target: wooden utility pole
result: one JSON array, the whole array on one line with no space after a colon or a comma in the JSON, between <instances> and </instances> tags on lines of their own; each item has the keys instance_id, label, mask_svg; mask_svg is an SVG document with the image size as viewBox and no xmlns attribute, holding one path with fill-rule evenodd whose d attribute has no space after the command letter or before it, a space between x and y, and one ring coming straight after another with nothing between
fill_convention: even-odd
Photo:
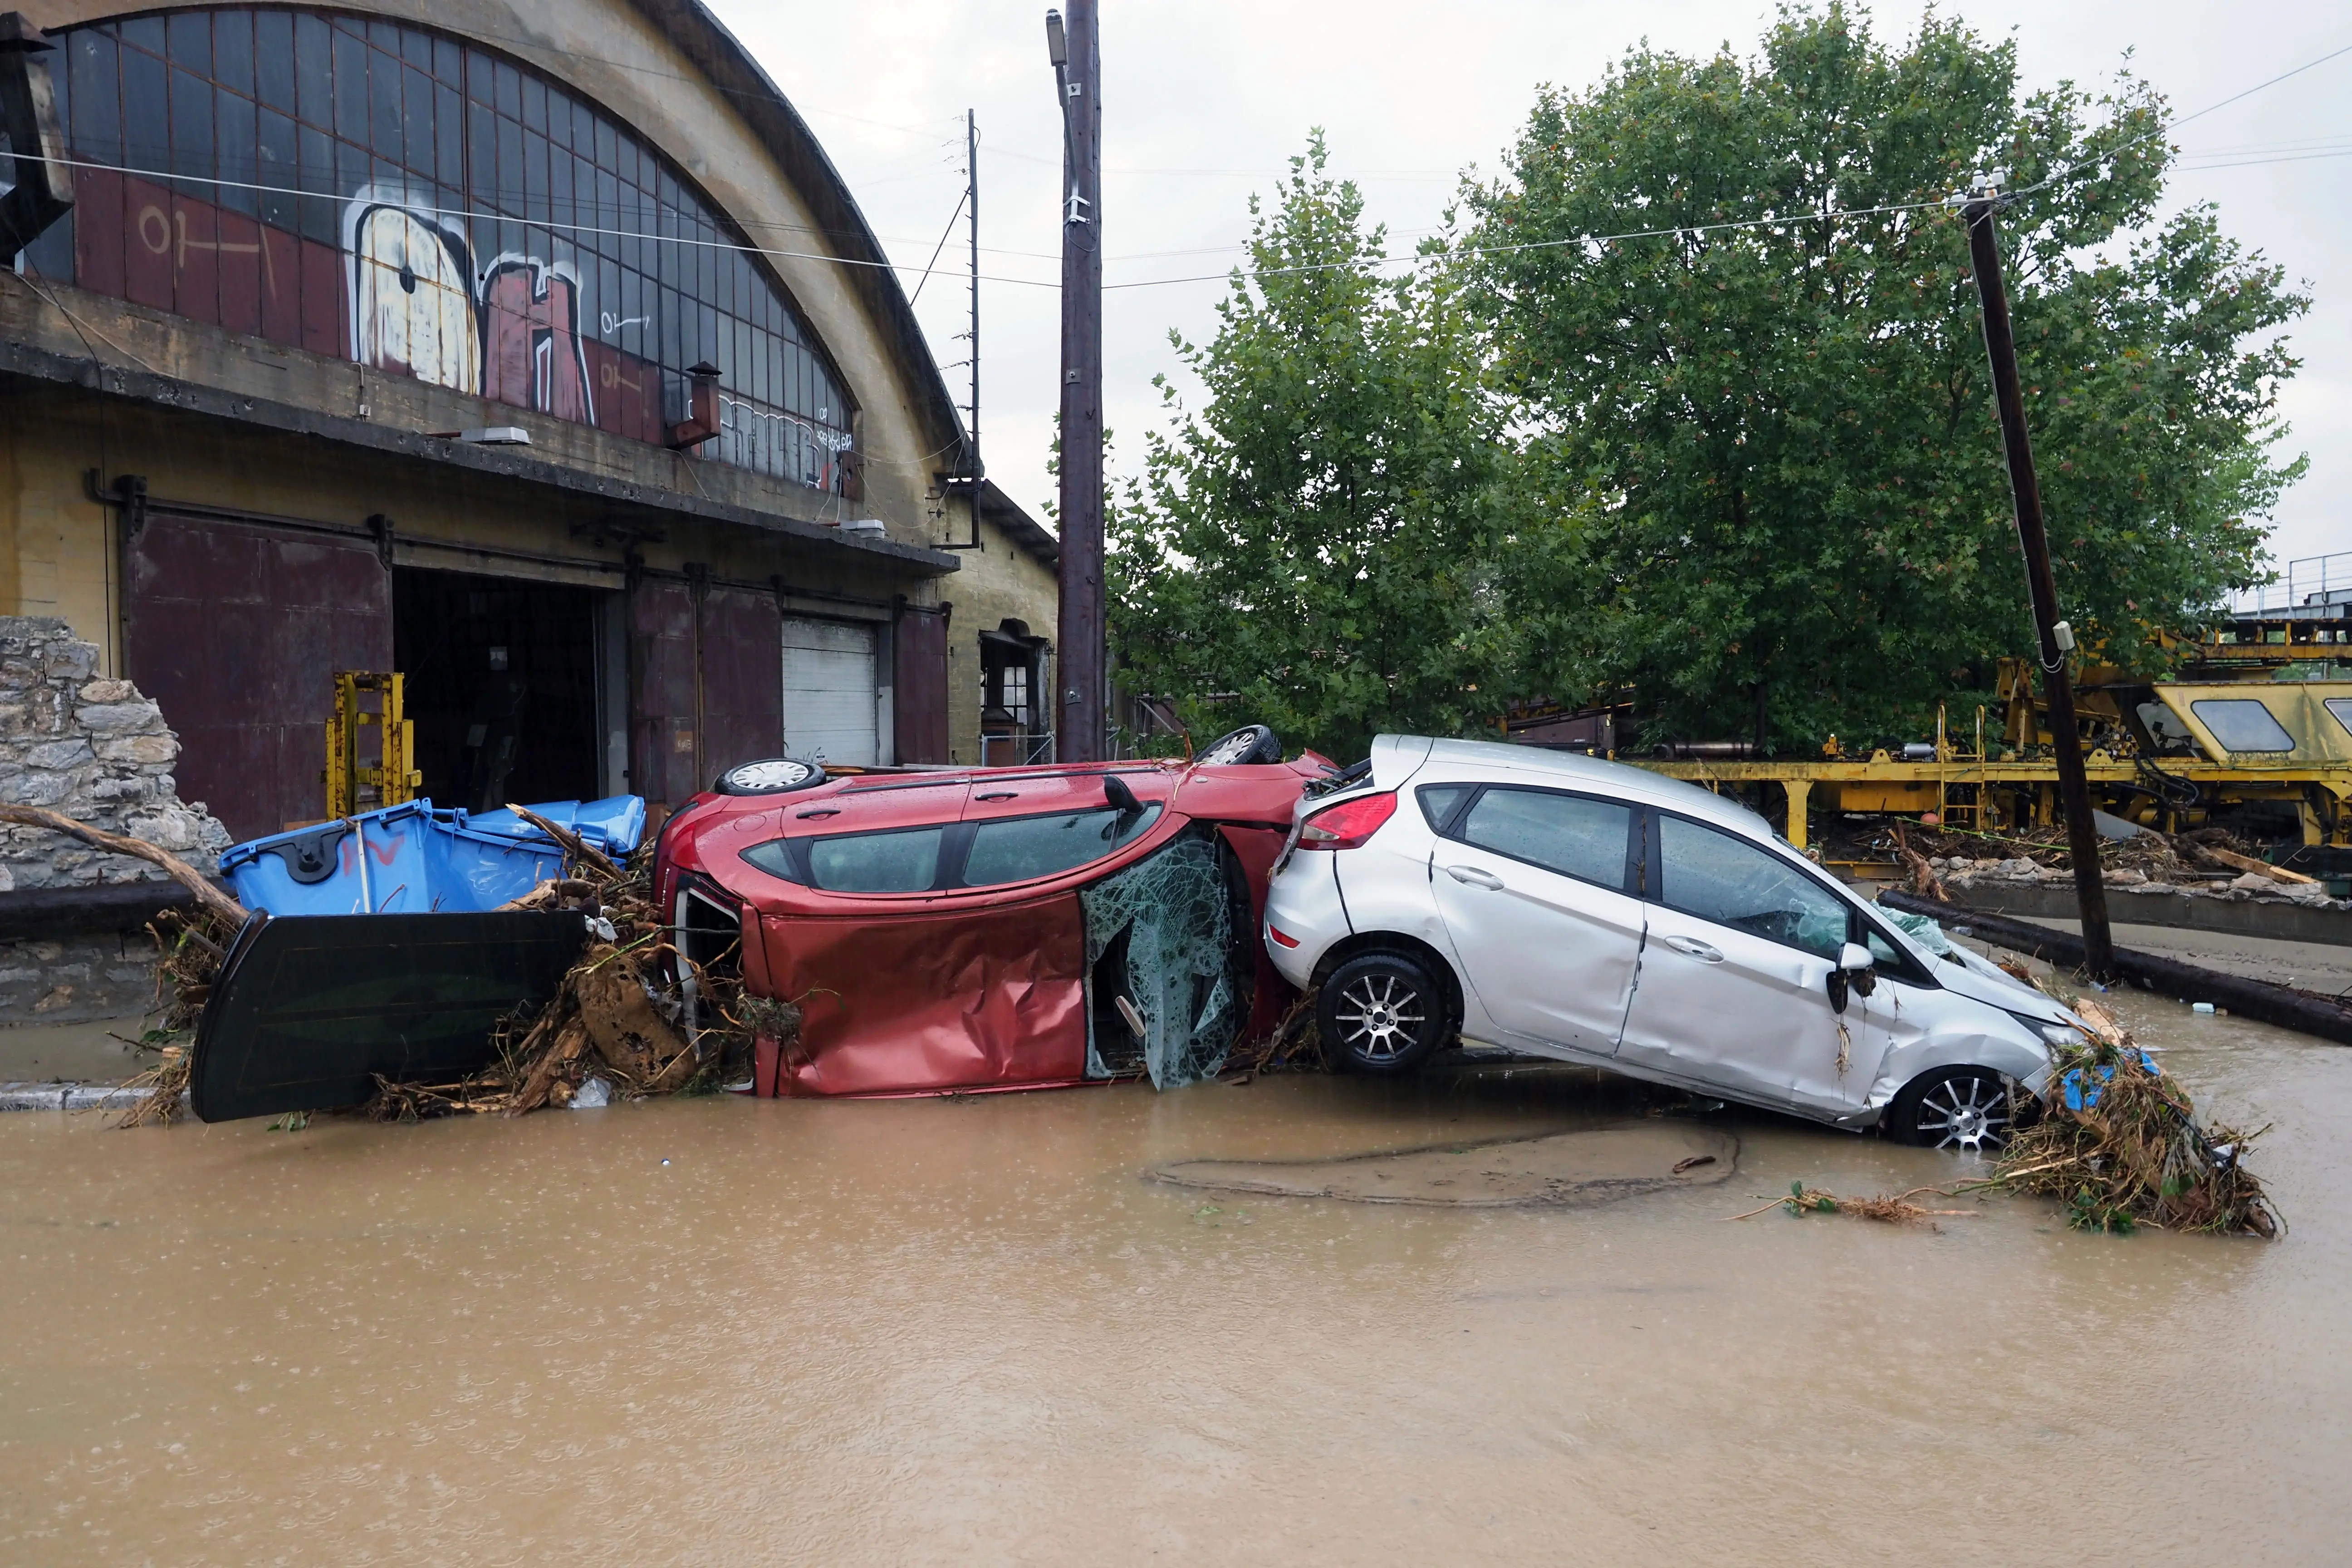
<instances>
[{"instance_id":1,"label":"wooden utility pole","mask_svg":"<svg viewBox=\"0 0 2352 1568\"><path fill-rule=\"evenodd\" d=\"M1055 68L1066 134L1062 288L1062 379L1060 410L1058 681L1057 761L1102 761L1107 748L1107 651L1103 604L1103 461L1100 187L1097 0L1070 0L1066 33L1059 12L1047 13L1049 49Z\"/></svg>"},{"instance_id":2,"label":"wooden utility pole","mask_svg":"<svg viewBox=\"0 0 2352 1568\"><path fill-rule=\"evenodd\" d=\"M2099 838L2091 805L2067 659L2074 643L2072 630L2059 615L2039 489L2025 420L1996 226L1998 195L1989 190L1964 207L1990 363L2037 636L2083 932L2086 969L2093 979L2105 982L2114 975L2113 948L2098 851Z\"/></svg>"}]
</instances>

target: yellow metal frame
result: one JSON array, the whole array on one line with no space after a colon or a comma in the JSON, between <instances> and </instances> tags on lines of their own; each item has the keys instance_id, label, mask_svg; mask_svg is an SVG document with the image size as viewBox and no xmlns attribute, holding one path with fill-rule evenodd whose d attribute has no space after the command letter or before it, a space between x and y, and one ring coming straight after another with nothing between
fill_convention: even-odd
<instances>
[{"instance_id":1,"label":"yellow metal frame","mask_svg":"<svg viewBox=\"0 0 2352 1568\"><path fill-rule=\"evenodd\" d=\"M333 677L335 695L334 712L326 724L326 766L323 773L328 819L348 816L360 810L400 804L415 798L423 783L421 773L412 766L415 752L414 725L404 713L404 677L398 672L337 671ZM375 725L381 737L376 761L372 765L362 759L361 742L364 730ZM380 706L372 710L362 705L362 693L377 693ZM371 792L363 805L362 791Z\"/></svg>"},{"instance_id":2,"label":"yellow metal frame","mask_svg":"<svg viewBox=\"0 0 2352 1568\"><path fill-rule=\"evenodd\" d=\"M1915 762L1899 760L1882 751L1864 760L1807 762L1632 762L1649 770L1719 789L1722 785L1770 783L1781 785L1788 802L1787 838L1797 848L1808 846L1808 813L1815 789L1838 795L1832 809L1921 815L1933 810L1940 822L1950 823L1956 810L1980 831L1994 825L1984 815L1985 796L2006 792L2027 799L2035 823L2053 821L2058 773L2053 759L1998 761L1955 754ZM2148 768L2197 784L2211 805L2269 799L2295 806L2306 843L2352 844L2352 765L2322 763L2257 769L2174 757L2147 763L2099 751L2086 758L2086 776L2095 795L2106 786L2105 810L2126 804L2114 798L2147 784ZM1865 804L1902 790L1901 805ZM1862 798L1849 805L1843 792L1853 787ZM1954 791L1968 791L1970 798L1958 802Z\"/></svg>"}]
</instances>

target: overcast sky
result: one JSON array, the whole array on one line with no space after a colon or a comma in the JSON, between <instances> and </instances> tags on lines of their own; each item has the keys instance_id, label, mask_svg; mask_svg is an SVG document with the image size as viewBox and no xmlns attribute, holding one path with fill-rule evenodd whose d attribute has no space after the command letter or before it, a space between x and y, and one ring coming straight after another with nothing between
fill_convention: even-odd
<instances>
[{"instance_id":1,"label":"overcast sky","mask_svg":"<svg viewBox=\"0 0 2352 1568\"><path fill-rule=\"evenodd\" d=\"M1152 375L1177 370L1168 331L1206 339L1222 281L1117 287L1225 271L1248 231L1247 197L1270 192L1314 126L1327 131L1333 170L1360 182L1370 217L1399 237L1436 226L1465 168L1495 169L1541 84L1586 87L1628 46L1752 54L1775 9L1756 0L1653 0L1640 6L1573 0L1414 5L1391 0L1108 0L1103 13L1107 399L1118 470L1138 466L1143 429L1162 418ZM811 121L896 261L919 271L928 262L963 187L963 110L976 110L982 134L982 430L990 476L1034 511L1054 493L1045 465L1057 396L1058 303L1057 279L1060 135L1040 0L872 0L815 8L715 0L718 10ZM2352 548L2352 53L2182 126L2175 198L2218 202L2226 231L2283 264L2315 301L2292 335L2305 365L2284 397L2293 449L2311 454L2311 474L2283 500L2273 542L2278 561ZM2210 0L1964 0L1939 7L1992 39L2015 35L2026 83L2105 83L2128 64L2185 116L2352 43L2352 8L2320 3L2216 5ZM937 356L963 402L968 258L961 222L916 304ZM1872 13L1882 38L1908 37L1924 7L1887 3Z\"/></svg>"}]
</instances>

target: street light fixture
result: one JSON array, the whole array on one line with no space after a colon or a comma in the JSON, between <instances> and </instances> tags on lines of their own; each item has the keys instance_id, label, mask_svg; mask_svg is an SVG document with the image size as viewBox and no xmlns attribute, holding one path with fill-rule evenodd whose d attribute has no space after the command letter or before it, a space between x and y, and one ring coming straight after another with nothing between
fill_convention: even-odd
<instances>
[{"instance_id":1,"label":"street light fixture","mask_svg":"<svg viewBox=\"0 0 2352 1568\"><path fill-rule=\"evenodd\" d=\"M1049 9L1046 14L1045 23L1050 61L1059 71L1067 63L1067 41L1062 15L1057 9Z\"/></svg>"}]
</instances>

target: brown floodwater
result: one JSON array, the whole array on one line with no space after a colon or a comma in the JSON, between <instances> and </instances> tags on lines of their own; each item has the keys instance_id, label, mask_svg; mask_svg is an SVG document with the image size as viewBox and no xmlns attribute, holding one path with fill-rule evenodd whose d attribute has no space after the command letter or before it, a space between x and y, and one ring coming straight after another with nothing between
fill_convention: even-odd
<instances>
[{"instance_id":1,"label":"brown floodwater","mask_svg":"<svg viewBox=\"0 0 2352 1568\"><path fill-rule=\"evenodd\" d=\"M1578 1207L1450 1208L1192 1191L1142 1179L1169 1162L1307 1160L1622 1121L1633 1101L1587 1072L1488 1066L1396 1086L1307 1077L1154 1094L1148 1087L865 1103L691 1101L397 1128L322 1119L292 1134L254 1123L129 1132L56 1113L0 1116L0 1562L17 1563L1518 1563L1948 1561L2084 1564L2343 1562L2351 1529L2352 1051L2138 997L2123 1010L2213 1112L2273 1131L2255 1156L2292 1227L2283 1242L2070 1234L2042 1204L2000 1200L1932 1235L1837 1216L1723 1219L1801 1181L1863 1195L1967 1173L1949 1158L1728 1111L1701 1123L1739 1140L1731 1178Z\"/></svg>"}]
</instances>

